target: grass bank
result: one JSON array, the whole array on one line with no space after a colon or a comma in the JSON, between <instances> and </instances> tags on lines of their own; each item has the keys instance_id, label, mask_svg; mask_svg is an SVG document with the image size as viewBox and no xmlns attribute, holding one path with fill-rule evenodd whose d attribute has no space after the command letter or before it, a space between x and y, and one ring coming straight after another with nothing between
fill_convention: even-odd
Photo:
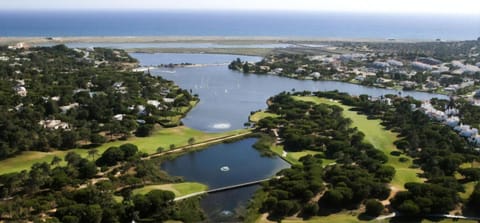
<instances>
[{"instance_id":1,"label":"grass bank","mask_svg":"<svg viewBox=\"0 0 480 223\"><path fill-rule=\"evenodd\" d=\"M136 189L131 192L134 194L146 194L151 191L154 190L166 190L170 191L174 193L176 197L179 197L194 193L206 191L209 188L205 185L200 183L194 182L181 182L183 183L166 184L152 185L148 185L141 188Z\"/></svg>"},{"instance_id":2,"label":"grass bank","mask_svg":"<svg viewBox=\"0 0 480 223\"><path fill-rule=\"evenodd\" d=\"M169 151L171 145L175 145L175 147L188 145L189 138L194 138L196 143L200 143L204 141L210 141L214 139L244 133L250 131L250 130L243 129L220 133L207 133L182 126L170 128L163 128L156 130L150 137L131 137L127 140L123 141L118 141L106 143L96 148L99 155L90 158L96 158L108 148L114 146L118 146L127 143L131 143L137 145L140 151L150 154L156 153L158 147L162 147ZM54 156L57 156L63 159L66 154L71 151L78 153L83 157L88 157L88 149L71 149L73 150L60 151L44 152L32 151L24 152L14 157L0 161L0 175L5 173L18 172L23 170L27 170L35 163L42 162L46 162L50 163Z\"/></svg>"},{"instance_id":3,"label":"grass bank","mask_svg":"<svg viewBox=\"0 0 480 223\"><path fill-rule=\"evenodd\" d=\"M274 118L279 116L279 115L272 113L270 113L266 111L259 111L249 116L249 121L253 122L257 122L262 119L268 117L272 117Z\"/></svg>"},{"instance_id":4,"label":"grass bank","mask_svg":"<svg viewBox=\"0 0 480 223\"><path fill-rule=\"evenodd\" d=\"M293 217L287 217L280 222L285 223L307 223L305 222L312 223L330 223L334 222L349 223L353 223L360 222L360 221L357 217L358 213L356 211L348 212L344 211L344 212L337 213L333 215L317 217L313 217L307 220L301 219L303 218ZM263 215L255 222L258 223L272 223L276 221L271 221L267 219L265 215Z\"/></svg>"}]
</instances>

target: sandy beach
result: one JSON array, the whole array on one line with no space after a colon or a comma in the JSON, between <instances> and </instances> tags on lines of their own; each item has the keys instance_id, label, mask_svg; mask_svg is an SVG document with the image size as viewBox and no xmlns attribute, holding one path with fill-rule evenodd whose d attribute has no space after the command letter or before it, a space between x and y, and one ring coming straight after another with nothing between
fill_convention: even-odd
<instances>
[{"instance_id":1,"label":"sandy beach","mask_svg":"<svg viewBox=\"0 0 480 223\"><path fill-rule=\"evenodd\" d=\"M349 42L378 43L382 42L399 43L428 42L426 40L404 39L383 39L361 38L333 38L301 37L278 37L260 36L256 37L244 36L92 36L86 37L0 37L0 46L5 45L14 45L22 42L24 46L52 45L63 44L71 44L82 43L102 46L104 44L144 44L144 46L137 46L124 48L120 47L130 53L190 53L199 54L203 53L210 54L229 54L255 56L265 56L274 53L296 53L323 54L338 54L351 53L354 51L339 48L335 49L331 49L327 47L307 47L310 45L328 46L336 43ZM193 45L184 47L169 47L155 46L155 44L193 44ZM291 45L287 47L274 48L268 44ZM201 44L214 44L216 47L206 47ZM262 47L263 43L266 47ZM199 44L199 46L194 45Z\"/></svg>"},{"instance_id":2,"label":"sandy beach","mask_svg":"<svg viewBox=\"0 0 480 223\"><path fill-rule=\"evenodd\" d=\"M232 44L243 44L247 45L252 44L264 44L287 43L308 43L343 42L420 42L426 40L404 39L397 39L393 40L389 39L353 38L328 38L306 37L275 37L261 36L257 37L233 36L107 36L103 37L99 36L94 36L90 37L0 37L0 45L7 45L22 42L28 44L50 44L73 43L154 43L201 43Z\"/></svg>"}]
</instances>

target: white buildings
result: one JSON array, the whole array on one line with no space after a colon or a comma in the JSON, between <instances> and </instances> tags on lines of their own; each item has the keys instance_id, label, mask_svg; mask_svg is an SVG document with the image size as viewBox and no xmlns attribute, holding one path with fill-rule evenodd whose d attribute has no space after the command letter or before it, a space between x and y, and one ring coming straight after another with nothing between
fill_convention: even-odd
<instances>
[{"instance_id":1,"label":"white buildings","mask_svg":"<svg viewBox=\"0 0 480 223\"><path fill-rule=\"evenodd\" d=\"M15 86L13 89L17 94L18 95L22 97L26 97L28 92L26 88L23 86Z\"/></svg>"},{"instance_id":2,"label":"white buildings","mask_svg":"<svg viewBox=\"0 0 480 223\"><path fill-rule=\"evenodd\" d=\"M60 120L42 120L38 123L44 128L55 130L63 129L64 130L68 130L70 129L70 125L67 123Z\"/></svg>"},{"instance_id":3,"label":"white buildings","mask_svg":"<svg viewBox=\"0 0 480 223\"><path fill-rule=\"evenodd\" d=\"M74 108L77 108L79 105L79 103L73 103L71 104L59 107L62 112L62 113L66 113L70 110ZM53 101L53 96L52 99Z\"/></svg>"},{"instance_id":4,"label":"white buildings","mask_svg":"<svg viewBox=\"0 0 480 223\"><path fill-rule=\"evenodd\" d=\"M125 115L126 114L117 114L113 116L113 119L117 121L122 121Z\"/></svg>"},{"instance_id":5,"label":"white buildings","mask_svg":"<svg viewBox=\"0 0 480 223\"><path fill-rule=\"evenodd\" d=\"M445 111L441 111L436 109L431 105L429 101L425 101L427 102L422 103L420 110L422 111L431 118L435 120L443 123L449 126L455 130L461 136L466 138L471 143L476 145L480 145L480 137L479 132L477 128L473 128L468 125L463 125L460 121L459 114L459 110L455 108L447 107Z\"/></svg>"},{"instance_id":6,"label":"white buildings","mask_svg":"<svg viewBox=\"0 0 480 223\"><path fill-rule=\"evenodd\" d=\"M163 101L166 103L172 103L176 100L173 98L165 98L167 97L163 98Z\"/></svg>"},{"instance_id":7,"label":"white buildings","mask_svg":"<svg viewBox=\"0 0 480 223\"><path fill-rule=\"evenodd\" d=\"M428 71L433 69L433 67L431 65L416 61L415 61L411 63L412 67L417 70Z\"/></svg>"},{"instance_id":8,"label":"white buildings","mask_svg":"<svg viewBox=\"0 0 480 223\"><path fill-rule=\"evenodd\" d=\"M310 76L313 78L317 79L321 77L321 74L318 72L314 72L309 75Z\"/></svg>"},{"instance_id":9,"label":"white buildings","mask_svg":"<svg viewBox=\"0 0 480 223\"><path fill-rule=\"evenodd\" d=\"M403 63L401 61L393 60L395 59L393 59L387 60L387 63L392 66L401 67L403 66Z\"/></svg>"},{"instance_id":10,"label":"white buildings","mask_svg":"<svg viewBox=\"0 0 480 223\"><path fill-rule=\"evenodd\" d=\"M152 105L157 108L159 107L161 103L157 100L149 100L148 99L147 104Z\"/></svg>"}]
</instances>

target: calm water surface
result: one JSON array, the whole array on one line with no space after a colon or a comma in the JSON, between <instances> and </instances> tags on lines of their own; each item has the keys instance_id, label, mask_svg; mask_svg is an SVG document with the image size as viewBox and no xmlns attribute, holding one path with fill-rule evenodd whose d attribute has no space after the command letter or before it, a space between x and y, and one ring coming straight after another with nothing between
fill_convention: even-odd
<instances>
[{"instance_id":1,"label":"calm water surface","mask_svg":"<svg viewBox=\"0 0 480 223\"><path fill-rule=\"evenodd\" d=\"M193 181L202 183L207 185L212 189L253 181L259 180L271 177L278 171L289 166L285 161L278 157L264 157L260 156L259 152L251 146L258 140L254 138L250 138L232 143L213 145L207 149L189 153L168 161L163 162L161 167L171 175L179 176L183 176L186 181ZM228 166L230 171L221 171L220 167Z\"/></svg>"},{"instance_id":2,"label":"calm water surface","mask_svg":"<svg viewBox=\"0 0 480 223\"><path fill-rule=\"evenodd\" d=\"M0 11L0 36L263 36L292 37L371 38L423 39L432 40L438 38L452 40L477 39L480 28L480 14L465 15L460 13L453 15L432 14L356 13L314 12L296 12L280 11L276 12L258 11L154 11L98 11L94 10L74 11L48 11L43 10L27 11L4 11ZM472 3L472 7L478 6Z\"/></svg>"},{"instance_id":3,"label":"calm water surface","mask_svg":"<svg viewBox=\"0 0 480 223\"><path fill-rule=\"evenodd\" d=\"M200 130L210 132L218 132L242 128L244 123L248 120L249 112L266 108L266 99L283 91L293 90L300 91L306 90L313 91L325 91L336 90L354 95L367 94L373 96L379 96L387 94L398 94L399 91L379 88L375 88L346 83L331 81L298 80L270 75L245 74L229 70L226 65L222 66L212 66L188 68L178 68L171 70L156 69L151 71L155 75L159 75L167 79L172 80L182 88L189 89L200 96L200 103L183 119L184 125ZM188 54L131 54L144 65L151 65L188 62L199 64L224 64L230 62L238 57L253 62L261 60L261 57L254 57L230 55ZM447 98L442 95L411 91L400 91L402 95L408 95L421 100L429 99L434 97Z\"/></svg>"},{"instance_id":4,"label":"calm water surface","mask_svg":"<svg viewBox=\"0 0 480 223\"><path fill-rule=\"evenodd\" d=\"M266 108L266 103L267 98L284 91L296 90L301 91L337 90L356 95L365 94L376 96L388 94L397 94L398 91L360 86L346 83L327 81L304 81L268 75L245 74L229 70L226 65L190 68L162 69L152 69L152 73L174 81L182 88L189 89L200 96L201 101L183 120L184 124L195 129L212 132L218 132L242 128L251 111ZM212 146L207 149L186 154L162 164L162 168L171 175L178 176L183 176L186 181L194 181L204 183L211 188L215 188L267 178L272 176L281 169L289 167L287 163L277 157L272 158L262 157L252 146L256 139L246 139L230 144L221 144ZM237 222L242 215L249 200L259 186L252 186L208 195L201 200L201 205L207 216L209 222ZM199 64L225 64L239 57L243 60L254 62L262 59L258 57L254 57L230 55L192 54L131 54L144 65L153 65L185 62ZM446 96L417 92L402 92L402 95L409 95L418 99L426 99ZM219 169L224 166L228 166L231 171L223 172Z\"/></svg>"},{"instance_id":5,"label":"calm water surface","mask_svg":"<svg viewBox=\"0 0 480 223\"><path fill-rule=\"evenodd\" d=\"M263 157L251 146L258 140L254 138L250 138L232 143L213 145L207 149L185 154L172 160L164 161L161 166L163 170L174 176L181 176L187 181L192 181L204 183L211 189L254 181L272 177L280 170L289 167L289 164L277 156L273 157ZM211 222L226 221L236 221L238 216L242 214L249 199L259 186L248 187L220 192L207 195L201 202L201 205ZM221 171L220 168L228 165L230 171Z\"/></svg>"}]
</instances>

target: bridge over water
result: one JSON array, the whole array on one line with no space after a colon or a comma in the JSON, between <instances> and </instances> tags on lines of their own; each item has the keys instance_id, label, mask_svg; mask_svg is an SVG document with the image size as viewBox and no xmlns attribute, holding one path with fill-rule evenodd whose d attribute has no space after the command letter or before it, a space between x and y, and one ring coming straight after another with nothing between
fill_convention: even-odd
<instances>
[{"instance_id":1,"label":"bridge over water","mask_svg":"<svg viewBox=\"0 0 480 223\"><path fill-rule=\"evenodd\" d=\"M261 180L252 181L244 183L227 186L213 189L205 191L194 193L179 197L177 197L173 200L176 201L183 200L189 198L201 195L210 193L214 193L224 191L240 188L258 184L268 181L272 179L277 179L281 178L281 176L277 176L277 177L263 179Z\"/></svg>"}]
</instances>

